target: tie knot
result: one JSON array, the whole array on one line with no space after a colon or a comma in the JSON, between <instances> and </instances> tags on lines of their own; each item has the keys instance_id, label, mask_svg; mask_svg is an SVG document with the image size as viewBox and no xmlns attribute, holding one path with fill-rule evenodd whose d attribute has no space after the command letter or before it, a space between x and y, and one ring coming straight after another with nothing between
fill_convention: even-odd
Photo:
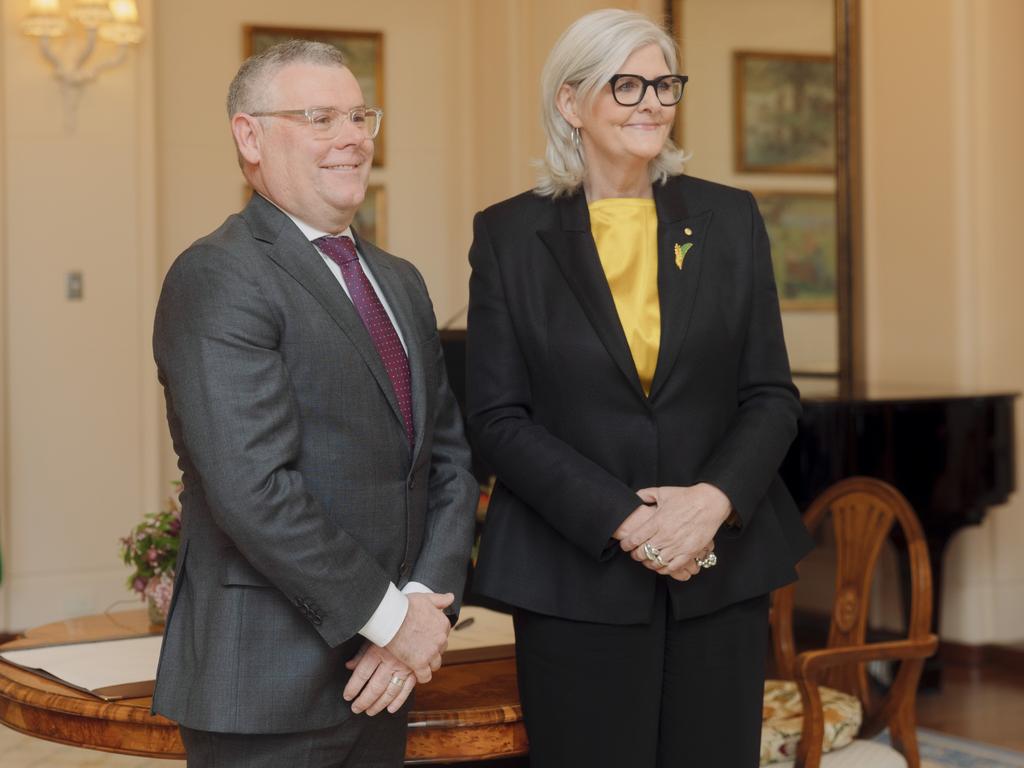
<instances>
[{"instance_id":1,"label":"tie knot","mask_svg":"<svg viewBox=\"0 0 1024 768\"><path fill-rule=\"evenodd\" d=\"M320 249L325 254L333 261L340 266L344 266L350 262L356 261L358 257L353 241L348 236L339 236L337 237L326 236L315 239L314 242Z\"/></svg>"}]
</instances>

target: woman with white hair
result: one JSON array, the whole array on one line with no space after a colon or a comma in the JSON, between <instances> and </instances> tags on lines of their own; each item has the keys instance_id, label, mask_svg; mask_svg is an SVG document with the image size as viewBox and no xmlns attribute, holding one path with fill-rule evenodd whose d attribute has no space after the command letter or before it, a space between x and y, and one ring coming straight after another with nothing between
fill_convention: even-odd
<instances>
[{"instance_id":1,"label":"woman with white hair","mask_svg":"<svg viewBox=\"0 0 1024 768\"><path fill-rule=\"evenodd\" d=\"M696 766L737 768L758 765L769 592L795 579L794 565L810 546L798 511L776 473L796 430L800 406L790 375L765 228L751 194L682 175L682 158L669 136L687 78L677 73L675 44L664 31L639 14L605 9L578 19L555 44L542 75L542 107L548 148L537 188L489 208L475 217L468 336L468 420L477 452L497 474L474 581L476 591L514 606L519 684L533 768Z\"/></svg>"}]
</instances>

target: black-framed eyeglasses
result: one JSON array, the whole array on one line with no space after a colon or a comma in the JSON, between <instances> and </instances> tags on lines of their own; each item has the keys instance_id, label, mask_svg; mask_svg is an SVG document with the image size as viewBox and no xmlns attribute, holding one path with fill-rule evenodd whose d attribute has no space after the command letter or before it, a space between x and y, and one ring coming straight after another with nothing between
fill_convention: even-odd
<instances>
[{"instance_id":1,"label":"black-framed eyeglasses","mask_svg":"<svg viewBox=\"0 0 1024 768\"><path fill-rule=\"evenodd\" d=\"M648 87L652 87L660 104L664 106L673 106L681 100L685 84L688 80L688 76L675 74L665 75L649 80L639 75L622 73L613 75L609 81L614 100L619 104L625 106L634 106L643 101Z\"/></svg>"},{"instance_id":2,"label":"black-framed eyeglasses","mask_svg":"<svg viewBox=\"0 0 1024 768\"><path fill-rule=\"evenodd\" d=\"M339 136L346 121L351 121L367 138L372 139L377 136L382 122L383 112L380 108L360 106L344 111L331 107L312 107L300 110L282 110L250 113L255 117L267 117L301 118L308 121L318 139L333 140Z\"/></svg>"}]
</instances>

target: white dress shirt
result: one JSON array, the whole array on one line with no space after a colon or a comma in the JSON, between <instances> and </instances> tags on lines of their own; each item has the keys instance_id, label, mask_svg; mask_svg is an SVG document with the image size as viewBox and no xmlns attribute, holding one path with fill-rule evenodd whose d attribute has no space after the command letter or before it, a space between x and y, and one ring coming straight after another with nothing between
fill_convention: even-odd
<instances>
[{"instance_id":1,"label":"white dress shirt","mask_svg":"<svg viewBox=\"0 0 1024 768\"><path fill-rule=\"evenodd\" d=\"M394 583L389 584L388 590L378 607L364 626L358 632L376 645L383 647L391 641L403 622L408 610L408 593L431 593L432 589L418 582L409 582L400 591ZM362 268L392 323L404 349L408 352L404 338L392 310L375 277L357 248L357 254ZM320 237L329 236L347 236L355 243L350 227L336 235L318 230L295 217L286 211L283 211L295 224L309 241L313 241ZM344 280L339 266L318 248L317 249L325 263L350 299L349 290Z\"/></svg>"}]
</instances>

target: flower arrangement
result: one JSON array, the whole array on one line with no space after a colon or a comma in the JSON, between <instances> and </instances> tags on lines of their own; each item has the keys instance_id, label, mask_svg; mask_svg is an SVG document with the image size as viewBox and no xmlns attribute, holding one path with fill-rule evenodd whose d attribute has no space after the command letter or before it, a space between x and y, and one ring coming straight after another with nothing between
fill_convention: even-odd
<instances>
[{"instance_id":1,"label":"flower arrangement","mask_svg":"<svg viewBox=\"0 0 1024 768\"><path fill-rule=\"evenodd\" d=\"M157 512L145 515L144 520L131 530L129 535L120 539L122 560L134 570L128 579L128 587L149 601L151 619L165 619L170 606L176 560L179 548L181 524L181 509L179 498L181 491L181 483L176 481L174 494L168 498L165 508Z\"/></svg>"}]
</instances>

